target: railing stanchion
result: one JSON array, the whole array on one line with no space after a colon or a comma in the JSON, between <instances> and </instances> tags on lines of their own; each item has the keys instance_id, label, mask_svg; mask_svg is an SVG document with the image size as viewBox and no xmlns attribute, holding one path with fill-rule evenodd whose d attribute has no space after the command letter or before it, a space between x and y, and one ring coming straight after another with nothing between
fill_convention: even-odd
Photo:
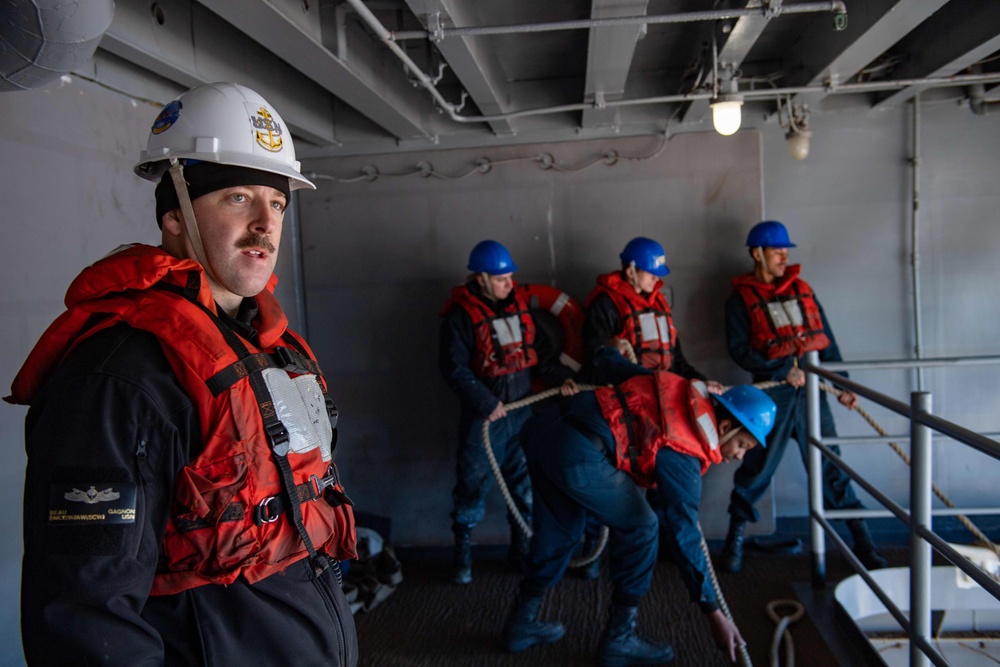
<instances>
[{"instance_id":1,"label":"railing stanchion","mask_svg":"<svg viewBox=\"0 0 1000 667\"><path fill-rule=\"evenodd\" d=\"M813 588L826 588L825 535L823 527L815 517L822 517L824 512L822 481L822 454L818 448L812 445L812 440L821 441L820 412L820 398L819 377L811 372L806 372L806 410L809 444L807 448L807 465L809 494L812 579ZM815 366L819 364L818 351L807 352L806 359L808 365Z\"/></svg>"},{"instance_id":2,"label":"railing stanchion","mask_svg":"<svg viewBox=\"0 0 1000 667\"><path fill-rule=\"evenodd\" d=\"M932 398L930 392L917 392L911 393L911 474L910 497L910 620L911 624L910 667L927 667L930 663L928 657L913 639L919 637L931 643L931 545L919 536L918 527L924 527L931 531L932 443L932 429L918 422L920 414L931 414Z\"/></svg>"}]
</instances>

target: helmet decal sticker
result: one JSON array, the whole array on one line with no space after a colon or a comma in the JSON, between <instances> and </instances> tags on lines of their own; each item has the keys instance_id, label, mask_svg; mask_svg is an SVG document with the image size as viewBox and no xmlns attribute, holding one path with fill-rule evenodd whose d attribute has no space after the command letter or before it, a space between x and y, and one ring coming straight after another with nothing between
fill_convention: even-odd
<instances>
[{"instance_id":1,"label":"helmet decal sticker","mask_svg":"<svg viewBox=\"0 0 1000 667\"><path fill-rule=\"evenodd\" d=\"M270 152L278 152L282 150L284 146L282 135L282 129L279 123L275 121L272 115L264 106L260 106L255 115L251 115L250 119L254 129L254 138L259 145Z\"/></svg>"},{"instance_id":2,"label":"helmet decal sticker","mask_svg":"<svg viewBox=\"0 0 1000 667\"><path fill-rule=\"evenodd\" d=\"M174 100L166 105L154 121L151 130L152 134L157 135L162 133L169 129L178 119L183 105L179 100Z\"/></svg>"}]
</instances>

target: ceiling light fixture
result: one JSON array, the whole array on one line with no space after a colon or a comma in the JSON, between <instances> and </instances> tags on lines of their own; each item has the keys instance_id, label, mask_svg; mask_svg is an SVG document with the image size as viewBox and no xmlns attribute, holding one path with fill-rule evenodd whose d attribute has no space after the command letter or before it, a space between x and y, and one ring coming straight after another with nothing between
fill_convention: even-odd
<instances>
[{"instance_id":1,"label":"ceiling light fixture","mask_svg":"<svg viewBox=\"0 0 1000 667\"><path fill-rule=\"evenodd\" d=\"M738 81L735 75L727 71L725 78L717 83L717 92L710 105L712 110L713 126L718 133L724 136L729 136L735 133L741 127L743 97L738 91Z\"/></svg>"},{"instance_id":2,"label":"ceiling light fixture","mask_svg":"<svg viewBox=\"0 0 1000 667\"><path fill-rule=\"evenodd\" d=\"M719 97L711 104L714 129L720 134L724 136L729 136L735 133L740 128L742 115L741 108L743 103L742 96L738 95L724 95Z\"/></svg>"}]
</instances>

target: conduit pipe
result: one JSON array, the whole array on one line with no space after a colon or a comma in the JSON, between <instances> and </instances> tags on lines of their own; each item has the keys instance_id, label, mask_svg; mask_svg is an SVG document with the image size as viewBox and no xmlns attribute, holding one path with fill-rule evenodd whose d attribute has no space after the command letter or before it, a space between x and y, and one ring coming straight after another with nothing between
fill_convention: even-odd
<instances>
[{"instance_id":1,"label":"conduit pipe","mask_svg":"<svg viewBox=\"0 0 1000 667\"><path fill-rule=\"evenodd\" d=\"M912 100L913 109L912 148L913 154L911 235L912 241L911 264L914 318L914 348L916 359L921 359L923 354L922 343L922 327L921 298L919 274L919 167L920 157L920 97L918 93ZM924 382L924 370L922 366L917 366L916 371L917 391L923 392Z\"/></svg>"},{"instance_id":2,"label":"conduit pipe","mask_svg":"<svg viewBox=\"0 0 1000 667\"><path fill-rule=\"evenodd\" d=\"M713 98L713 93L694 93L652 97L629 100L616 100L587 103L578 103L522 110L497 114L473 116L457 113L464 105L464 92L462 105L455 105L447 101L436 88L434 81L423 72L393 39L393 33L386 28L361 0L346 0L362 20L415 77L417 83L429 92L441 110L453 120L462 123L487 123L515 118L614 107L637 106L651 104L674 103ZM812 92L824 92L828 94L890 90L916 85L948 86L1000 82L1000 74L974 74L961 76L843 84L832 84L745 91L739 91L747 99L772 99L780 96ZM807 4L825 6L828 11L832 5L843 6L837 2ZM789 8L783 6L782 11L787 13ZM602 20L596 19L588 23L593 23Z\"/></svg>"},{"instance_id":3,"label":"conduit pipe","mask_svg":"<svg viewBox=\"0 0 1000 667\"><path fill-rule=\"evenodd\" d=\"M397 41L409 39L430 39L437 42L450 37L532 33L620 26L681 23L722 20L750 16L762 16L769 19L785 14L825 12L848 13L845 4L839 0L784 5L776 2L765 2L762 6L754 8L684 12L662 15L604 18L541 23L495 26L446 28L433 24L440 19L432 18L430 31L402 31L390 32L390 39Z\"/></svg>"}]
</instances>

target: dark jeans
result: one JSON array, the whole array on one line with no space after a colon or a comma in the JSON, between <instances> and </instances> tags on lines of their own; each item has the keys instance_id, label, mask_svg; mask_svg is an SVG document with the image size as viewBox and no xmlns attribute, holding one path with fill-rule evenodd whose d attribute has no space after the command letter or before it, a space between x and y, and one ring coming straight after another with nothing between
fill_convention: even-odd
<instances>
[{"instance_id":1,"label":"dark jeans","mask_svg":"<svg viewBox=\"0 0 1000 667\"><path fill-rule=\"evenodd\" d=\"M655 494L650 494L650 500L657 503L657 512L662 518L664 524L661 536L680 572L682 578L689 591L692 601L697 602L706 611L711 611L718 607L708 568L701 546L702 535L699 523L699 508L702 490L701 462L696 458L664 447L657 453L655 471L657 485Z\"/></svg>"},{"instance_id":2,"label":"dark jeans","mask_svg":"<svg viewBox=\"0 0 1000 667\"><path fill-rule=\"evenodd\" d=\"M485 514L486 496L496 481L483 446L482 427L485 420L469 418L464 414L460 426L460 442L457 454L456 474L457 482L453 490L453 509L451 517L454 523L472 527L481 522ZM489 433L491 447L509 491L520 513L530 524L532 508L532 490L524 455L521 448L519 436L522 427L530 416L531 410L526 407L509 412L507 417L490 424ZM518 529L508 512L508 519L514 531Z\"/></svg>"},{"instance_id":3,"label":"dark jeans","mask_svg":"<svg viewBox=\"0 0 1000 667\"><path fill-rule=\"evenodd\" d=\"M756 447L747 452L741 465L735 474L729 512L734 519L757 522L759 515L754 506L766 490L781 460L789 440L794 438L798 444L803 461L807 461L807 444L806 403L805 388L796 389L788 385L782 385L766 390L777 405L776 423L767 440L767 448ZM822 467L824 505L825 509L853 509L863 507L855 495L848 476L824 457ZM834 421L824 393L820 395L821 437L837 437ZM834 445L830 448L839 455L839 447Z\"/></svg>"},{"instance_id":4,"label":"dark jeans","mask_svg":"<svg viewBox=\"0 0 1000 667\"><path fill-rule=\"evenodd\" d=\"M577 395L571 401L573 412L590 417L587 422L600 424L589 436L565 421L558 408L546 408L527 423L521 435L536 497L531 545L522 590L537 596L560 580L581 539L588 514L592 514L598 522L609 527L609 548L611 579L614 587L613 602L634 606L649 589L657 555L657 519L641 491L626 473L615 468L605 444L611 441L610 431L600 415L596 399L590 393Z\"/></svg>"}]
</instances>

